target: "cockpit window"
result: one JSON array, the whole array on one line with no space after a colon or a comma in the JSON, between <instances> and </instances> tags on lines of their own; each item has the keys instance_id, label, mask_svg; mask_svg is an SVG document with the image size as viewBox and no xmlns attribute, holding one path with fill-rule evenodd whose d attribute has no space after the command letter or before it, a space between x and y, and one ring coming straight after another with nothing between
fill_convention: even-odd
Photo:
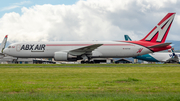
<instances>
[{"instance_id":1,"label":"cockpit window","mask_svg":"<svg viewBox=\"0 0 180 101\"><path fill-rule=\"evenodd\" d=\"M11 46L8 46L8 48L11 48Z\"/></svg>"}]
</instances>

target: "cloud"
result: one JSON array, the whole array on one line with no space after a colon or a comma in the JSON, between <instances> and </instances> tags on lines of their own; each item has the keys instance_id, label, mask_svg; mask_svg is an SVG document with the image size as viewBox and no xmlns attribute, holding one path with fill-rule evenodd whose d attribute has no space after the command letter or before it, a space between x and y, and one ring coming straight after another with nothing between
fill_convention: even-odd
<instances>
[{"instance_id":1,"label":"cloud","mask_svg":"<svg viewBox=\"0 0 180 101\"><path fill-rule=\"evenodd\" d=\"M70 5L54 5L48 4L40 5L36 5L29 8L21 7L22 13L21 15L15 12L7 13L0 19L0 31L1 35L5 36L6 34L10 35L8 40L11 42L24 41L75 41L80 40L78 41L105 40L124 40L124 35L127 34L134 40L138 40L143 38L168 12L177 12L175 19L167 39L180 40L177 38L179 30L178 26L180 25L179 15L180 8L179 6L180 2L175 0L161 0L161 2L156 0L138 0L134 1L130 0L89 0L85 1L79 0L76 4Z\"/></svg>"},{"instance_id":2,"label":"cloud","mask_svg":"<svg viewBox=\"0 0 180 101\"><path fill-rule=\"evenodd\" d=\"M3 7L0 11L5 11L10 10L21 7L22 5L32 3L29 1L23 1L19 3L15 3L10 6L6 7Z\"/></svg>"},{"instance_id":3,"label":"cloud","mask_svg":"<svg viewBox=\"0 0 180 101\"><path fill-rule=\"evenodd\" d=\"M14 5L13 6L5 7L0 10L1 11L5 11L13 9L20 7L21 6Z\"/></svg>"},{"instance_id":4,"label":"cloud","mask_svg":"<svg viewBox=\"0 0 180 101\"><path fill-rule=\"evenodd\" d=\"M23 2L15 3L13 4L15 5L19 5L30 4L32 2L30 1L21 1Z\"/></svg>"}]
</instances>

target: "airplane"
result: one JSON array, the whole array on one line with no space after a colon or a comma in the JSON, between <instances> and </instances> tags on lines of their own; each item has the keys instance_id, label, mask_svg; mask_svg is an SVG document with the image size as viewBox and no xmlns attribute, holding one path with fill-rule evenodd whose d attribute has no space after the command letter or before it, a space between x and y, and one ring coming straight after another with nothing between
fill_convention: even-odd
<instances>
[{"instance_id":1,"label":"airplane","mask_svg":"<svg viewBox=\"0 0 180 101\"><path fill-rule=\"evenodd\" d=\"M172 53L168 52L170 53L166 52L159 52L151 53L139 56L133 57L134 58L146 61L153 62L158 62L171 63L180 63L179 61L180 61L179 59L180 55L180 53L175 53L173 49L172 48Z\"/></svg>"},{"instance_id":2,"label":"airplane","mask_svg":"<svg viewBox=\"0 0 180 101\"><path fill-rule=\"evenodd\" d=\"M3 51L6 45L7 40L8 36L9 35L6 35L2 42L0 46L0 59L4 57L5 54L3 54Z\"/></svg>"},{"instance_id":3,"label":"airplane","mask_svg":"<svg viewBox=\"0 0 180 101\"><path fill-rule=\"evenodd\" d=\"M164 43L168 34L169 31L172 23L175 16L175 13L168 13L144 38L138 41L69 41L49 42L22 42L14 43L8 46L8 48L4 49L3 53L12 56L19 58L54 58L54 60L59 61L73 61L82 60L82 63L85 62L89 63L92 58L118 58L133 57L164 50L170 49L171 48L170 43Z\"/></svg>"},{"instance_id":4,"label":"airplane","mask_svg":"<svg viewBox=\"0 0 180 101\"><path fill-rule=\"evenodd\" d=\"M180 53L176 53L174 52L174 48L170 48L172 49L167 51L169 52L159 52L151 53L139 56L134 57L132 58L139 59L145 61L153 62L157 62L172 63L180 63L179 61ZM130 37L128 35L124 35L125 40L128 41L128 40L132 41ZM173 53L170 53L171 52Z\"/></svg>"},{"instance_id":5,"label":"airplane","mask_svg":"<svg viewBox=\"0 0 180 101\"><path fill-rule=\"evenodd\" d=\"M132 41L132 40L128 35L124 35L125 41Z\"/></svg>"}]
</instances>

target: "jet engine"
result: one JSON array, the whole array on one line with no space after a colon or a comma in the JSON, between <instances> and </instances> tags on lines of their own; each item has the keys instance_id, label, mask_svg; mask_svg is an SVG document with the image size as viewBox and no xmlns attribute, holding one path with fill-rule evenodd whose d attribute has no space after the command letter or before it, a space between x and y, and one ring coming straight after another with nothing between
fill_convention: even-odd
<instances>
[{"instance_id":1,"label":"jet engine","mask_svg":"<svg viewBox=\"0 0 180 101\"><path fill-rule=\"evenodd\" d=\"M77 61L78 60L77 56L70 55L69 53L65 52L55 52L54 55L54 59L57 61Z\"/></svg>"}]
</instances>

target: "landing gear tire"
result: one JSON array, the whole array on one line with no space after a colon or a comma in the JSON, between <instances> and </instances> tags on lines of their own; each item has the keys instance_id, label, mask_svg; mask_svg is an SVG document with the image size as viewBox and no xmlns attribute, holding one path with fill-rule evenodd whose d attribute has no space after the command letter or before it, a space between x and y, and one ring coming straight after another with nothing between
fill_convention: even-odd
<instances>
[{"instance_id":1,"label":"landing gear tire","mask_svg":"<svg viewBox=\"0 0 180 101\"><path fill-rule=\"evenodd\" d=\"M91 61L88 63L93 64L94 64L94 61Z\"/></svg>"},{"instance_id":2,"label":"landing gear tire","mask_svg":"<svg viewBox=\"0 0 180 101\"><path fill-rule=\"evenodd\" d=\"M86 61L81 61L81 64L84 64L85 62Z\"/></svg>"},{"instance_id":3,"label":"landing gear tire","mask_svg":"<svg viewBox=\"0 0 180 101\"><path fill-rule=\"evenodd\" d=\"M89 64L94 64L94 61L81 61L81 64L86 64L84 63Z\"/></svg>"}]
</instances>

